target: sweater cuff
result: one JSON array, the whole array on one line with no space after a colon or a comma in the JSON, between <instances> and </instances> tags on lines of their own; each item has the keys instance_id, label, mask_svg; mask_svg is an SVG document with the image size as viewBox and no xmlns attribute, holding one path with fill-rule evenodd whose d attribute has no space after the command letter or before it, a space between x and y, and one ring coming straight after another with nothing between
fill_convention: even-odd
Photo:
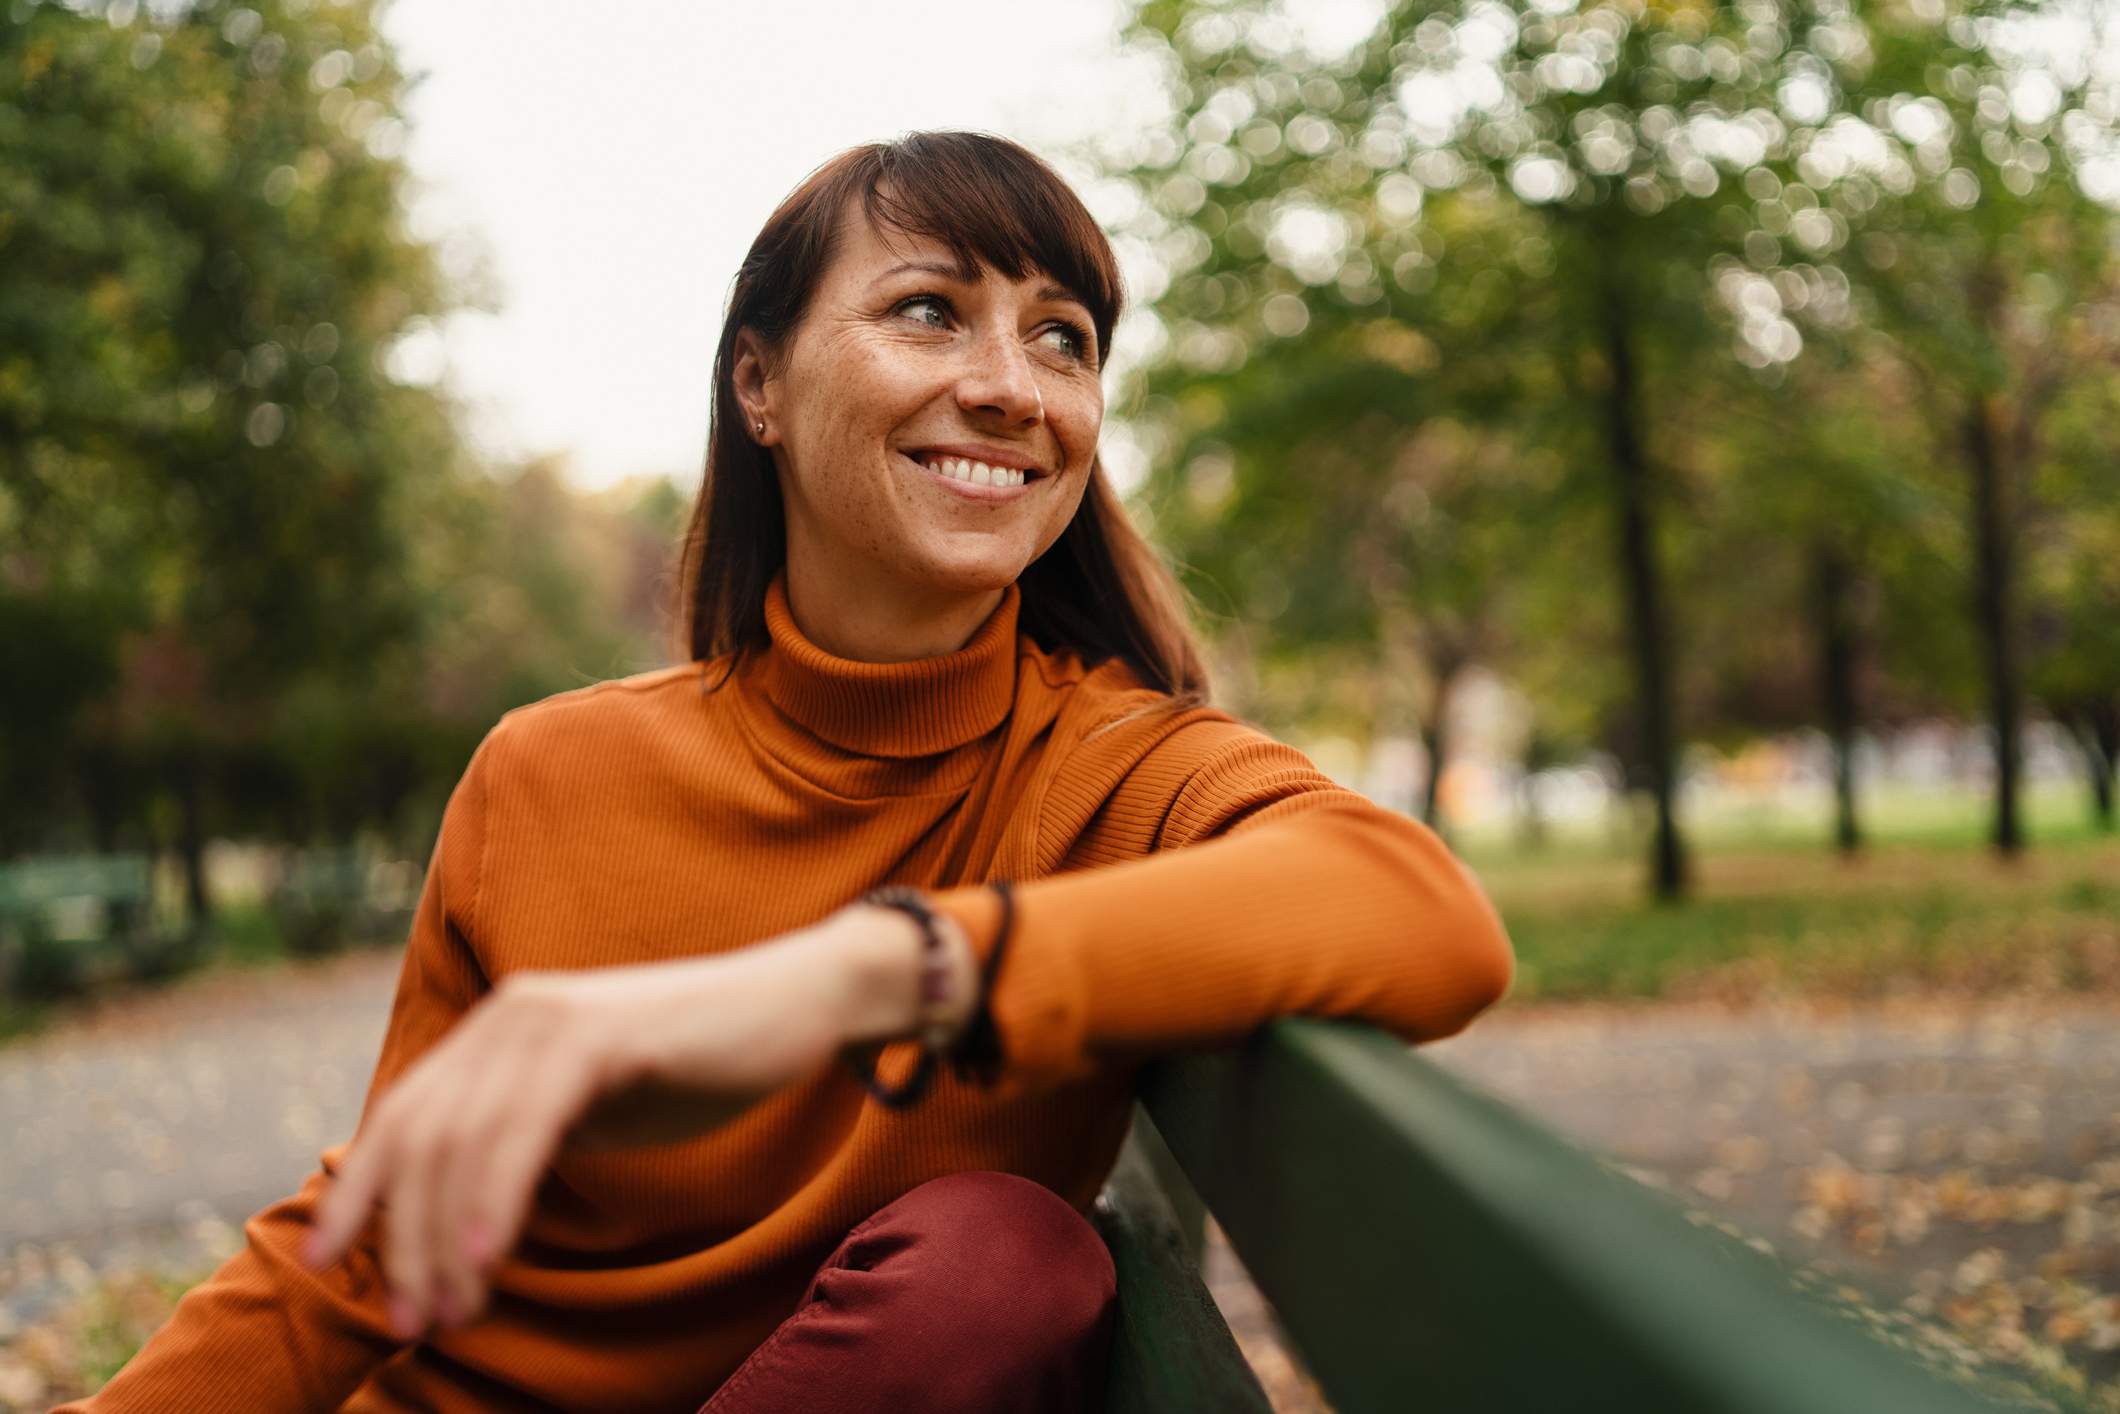
<instances>
[{"instance_id":1,"label":"sweater cuff","mask_svg":"<svg viewBox=\"0 0 2120 1414\"><path fill-rule=\"evenodd\" d=\"M1067 949L1040 945L1038 884L1011 885L1013 928L987 1001L1002 1053L1002 1065L991 1093L1001 1099L1013 1099L1090 1076L1096 1067L1084 1048L1087 1018L1083 986ZM926 902L964 928L982 972L1000 942L1001 900L993 887L979 883L928 892Z\"/></svg>"}]
</instances>

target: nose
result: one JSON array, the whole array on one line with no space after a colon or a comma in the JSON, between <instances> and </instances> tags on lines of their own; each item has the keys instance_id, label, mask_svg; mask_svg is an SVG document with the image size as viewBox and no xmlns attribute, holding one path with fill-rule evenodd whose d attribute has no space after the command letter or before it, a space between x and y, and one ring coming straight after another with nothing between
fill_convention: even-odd
<instances>
[{"instance_id":1,"label":"nose","mask_svg":"<svg viewBox=\"0 0 2120 1414\"><path fill-rule=\"evenodd\" d=\"M990 328L968 345L967 364L958 380L957 395L960 406L970 413L998 417L1010 426L1033 425L1043 417L1042 397L1028 357L1014 331Z\"/></svg>"}]
</instances>

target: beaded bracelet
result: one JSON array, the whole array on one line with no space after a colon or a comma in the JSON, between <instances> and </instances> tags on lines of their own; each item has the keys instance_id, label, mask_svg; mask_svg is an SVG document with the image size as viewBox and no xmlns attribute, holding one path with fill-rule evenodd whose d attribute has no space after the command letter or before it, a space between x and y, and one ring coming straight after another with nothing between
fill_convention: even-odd
<instances>
[{"instance_id":1,"label":"beaded bracelet","mask_svg":"<svg viewBox=\"0 0 2120 1414\"><path fill-rule=\"evenodd\" d=\"M992 985L1011 930L1013 906L1008 881L996 880L991 882L1002 900L1002 921L995 947L983 966L976 1000L959 1041L946 1053L961 1077L990 1086L998 1076L1003 1055L988 1004ZM883 886L864 895L862 902L899 909L913 918L923 931L922 999L924 1006L947 997L948 967L934 913L917 890L901 886ZM894 1091L876 1080L873 1065L885 1042L873 1043L866 1052L849 1047L841 1055L871 1093L886 1107L902 1109L911 1105L925 1092L947 1033L940 1024L931 1023L923 1028L921 1056L912 1075Z\"/></svg>"}]
</instances>

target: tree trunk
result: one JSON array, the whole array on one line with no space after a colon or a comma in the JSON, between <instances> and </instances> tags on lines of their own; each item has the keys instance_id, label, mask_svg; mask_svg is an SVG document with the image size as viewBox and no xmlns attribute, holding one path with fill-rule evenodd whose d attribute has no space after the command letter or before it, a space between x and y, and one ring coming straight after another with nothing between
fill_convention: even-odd
<instances>
[{"instance_id":1,"label":"tree trunk","mask_svg":"<svg viewBox=\"0 0 2120 1414\"><path fill-rule=\"evenodd\" d=\"M2115 773L2120 764L2120 699L2087 705L2072 716L2073 733L2081 750L2091 788L2094 825L2101 833L2113 833L2115 826Z\"/></svg>"},{"instance_id":2,"label":"tree trunk","mask_svg":"<svg viewBox=\"0 0 2120 1414\"><path fill-rule=\"evenodd\" d=\"M1526 742L1520 763L1520 778L1517 793L1520 848L1533 852L1543 850L1549 841L1549 828L1535 788L1535 777L1551 763L1545 743L1534 728Z\"/></svg>"},{"instance_id":3,"label":"tree trunk","mask_svg":"<svg viewBox=\"0 0 2120 1414\"><path fill-rule=\"evenodd\" d=\"M1447 757L1448 739L1447 721L1451 694L1458 669L1454 664L1431 668L1434 685L1430 710L1421 726L1422 740L1428 755L1428 771L1423 793L1421 819L1440 834L1444 830L1439 814L1439 787Z\"/></svg>"},{"instance_id":4,"label":"tree trunk","mask_svg":"<svg viewBox=\"0 0 2120 1414\"><path fill-rule=\"evenodd\" d=\"M204 866L204 851L206 843L203 768L197 757L188 757L178 766L179 844L186 881L186 933L194 939L203 937L209 921L211 904Z\"/></svg>"},{"instance_id":5,"label":"tree trunk","mask_svg":"<svg viewBox=\"0 0 2120 1414\"><path fill-rule=\"evenodd\" d=\"M1687 865L1675 817L1675 748L1662 576L1656 545L1654 491L1640 433L1632 331L1624 298L1608 268L1605 290L1605 351L1611 379L1605 393L1608 450L1615 479L1620 555L1643 731L1642 752L1655 809L1652 867L1654 896L1666 902L1683 898L1687 888Z\"/></svg>"},{"instance_id":6,"label":"tree trunk","mask_svg":"<svg viewBox=\"0 0 2120 1414\"><path fill-rule=\"evenodd\" d=\"M1841 856L1852 857L1862 848L1854 780L1854 754L1859 712L1856 690L1857 632L1851 602L1855 579L1854 567L1846 548L1828 539L1814 549L1814 623L1817 631L1820 677L1828 733L1833 744L1836 808L1836 846Z\"/></svg>"},{"instance_id":7,"label":"tree trunk","mask_svg":"<svg viewBox=\"0 0 2120 1414\"><path fill-rule=\"evenodd\" d=\"M92 843L97 852L106 856L118 853L123 840L124 808L119 789L119 773L122 769L101 746L84 749L79 759L80 765L78 777L80 793L89 816Z\"/></svg>"},{"instance_id":8,"label":"tree trunk","mask_svg":"<svg viewBox=\"0 0 2120 1414\"><path fill-rule=\"evenodd\" d=\"M2104 768L2095 786L2095 805L2098 828L2107 834L2115 830L2115 778L2120 772L2120 700L2109 700L2102 704L2093 715L2093 732L2104 760Z\"/></svg>"},{"instance_id":9,"label":"tree trunk","mask_svg":"<svg viewBox=\"0 0 2120 1414\"><path fill-rule=\"evenodd\" d=\"M1976 555L1975 611L1985 660L1990 716L1995 738L1996 786L1991 842L1999 854L2014 855L2023 847L2018 805L2021 762L2021 688L2014 630L2014 525L2010 489L1989 398L1979 395L1968 410L1962 435L1972 481L1970 502Z\"/></svg>"}]
</instances>

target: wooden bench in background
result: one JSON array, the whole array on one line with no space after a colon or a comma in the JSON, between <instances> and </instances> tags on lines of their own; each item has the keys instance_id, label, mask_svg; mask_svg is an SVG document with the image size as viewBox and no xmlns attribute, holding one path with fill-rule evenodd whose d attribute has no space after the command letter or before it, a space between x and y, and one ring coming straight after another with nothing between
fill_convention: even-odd
<instances>
[{"instance_id":1,"label":"wooden bench in background","mask_svg":"<svg viewBox=\"0 0 2120 1414\"><path fill-rule=\"evenodd\" d=\"M1973 1414L2005 1407L1936 1370L1799 1285L1773 1257L1690 1217L1677 1201L1614 1170L1373 1027L1297 1017L1272 1024L1237 1049L1162 1058L1144 1071L1134 1128L1094 1211L1118 1268L1119 1316L1108 1394L1109 1414L1266 1411L1270 1406L1198 1275L1200 1216L1210 1210L1338 1413L1518 1414L1589 1411L1641 1414Z\"/></svg>"},{"instance_id":2,"label":"wooden bench in background","mask_svg":"<svg viewBox=\"0 0 2120 1414\"><path fill-rule=\"evenodd\" d=\"M115 983L166 978L199 961L215 930L175 926L155 909L154 862L145 853L30 856L0 863L0 995L35 1000L99 991ZM410 925L423 877L417 864L385 858L372 849L335 846L285 852L263 898L277 946L300 957L371 943L401 944Z\"/></svg>"},{"instance_id":3,"label":"wooden bench in background","mask_svg":"<svg viewBox=\"0 0 2120 1414\"><path fill-rule=\"evenodd\" d=\"M154 912L152 864L145 854L40 856L0 864L0 990L22 997L43 998L92 989L118 978L158 974L173 969L184 957L186 940L159 926Z\"/></svg>"}]
</instances>

